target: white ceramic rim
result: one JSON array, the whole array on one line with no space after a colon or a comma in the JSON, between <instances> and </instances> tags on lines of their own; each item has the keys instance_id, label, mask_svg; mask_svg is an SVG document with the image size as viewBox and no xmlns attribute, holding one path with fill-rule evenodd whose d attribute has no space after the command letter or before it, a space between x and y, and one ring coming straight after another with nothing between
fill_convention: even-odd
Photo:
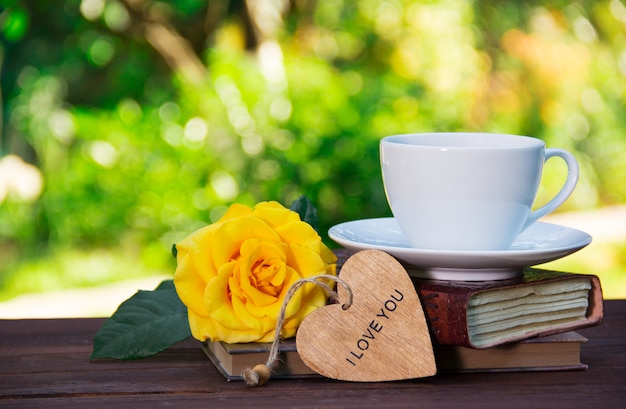
<instances>
[{"instance_id":1,"label":"white ceramic rim","mask_svg":"<svg viewBox=\"0 0 626 409\"><path fill-rule=\"evenodd\" d=\"M497 133L467 132L433 132L431 133L417 133L401 134L386 136L381 139L381 144L402 145L404 150L405 148L414 149L435 149L439 150L446 149L454 150L459 149L516 149L529 148L533 149L545 147L545 141L534 137L520 135Z\"/></svg>"}]
</instances>

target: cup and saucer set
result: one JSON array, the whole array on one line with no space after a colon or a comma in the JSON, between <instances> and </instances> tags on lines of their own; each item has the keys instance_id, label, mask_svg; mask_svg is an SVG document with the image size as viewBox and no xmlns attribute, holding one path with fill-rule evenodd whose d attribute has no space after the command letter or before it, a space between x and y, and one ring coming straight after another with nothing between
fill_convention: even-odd
<instances>
[{"instance_id":1,"label":"cup and saucer set","mask_svg":"<svg viewBox=\"0 0 626 409\"><path fill-rule=\"evenodd\" d=\"M328 233L330 238L347 249L358 251L372 249L387 252L403 263L411 276L431 279L461 281L481 281L511 279L521 275L524 268L552 261L569 255L590 244L593 238L583 231L537 220L558 208L572 194L578 179L578 165L574 157L565 150L545 147L545 143L539 139L525 136L483 133L430 133L387 136L380 143L381 167L385 191L393 216L349 221L331 227ZM552 157L559 157L567 163L568 173L562 188L548 203L536 210L531 210L538 190L544 162Z\"/></svg>"}]
</instances>

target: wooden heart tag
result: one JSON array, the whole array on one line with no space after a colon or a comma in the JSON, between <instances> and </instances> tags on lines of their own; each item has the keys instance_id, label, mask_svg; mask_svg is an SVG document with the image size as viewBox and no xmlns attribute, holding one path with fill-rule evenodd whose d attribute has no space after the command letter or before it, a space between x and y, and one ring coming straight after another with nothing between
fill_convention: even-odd
<instances>
[{"instance_id":1,"label":"wooden heart tag","mask_svg":"<svg viewBox=\"0 0 626 409\"><path fill-rule=\"evenodd\" d=\"M339 304L332 304L318 309L308 315L300 325L296 338L297 351L304 363L315 372L327 377L340 380L369 382L408 379L430 376L436 374L436 365L431 341L424 313L417 293L405 269L389 254L376 250L366 250L357 253L348 259L341 269L340 277L352 290L353 302L346 310L342 306L346 299L346 290L338 285Z\"/></svg>"}]
</instances>

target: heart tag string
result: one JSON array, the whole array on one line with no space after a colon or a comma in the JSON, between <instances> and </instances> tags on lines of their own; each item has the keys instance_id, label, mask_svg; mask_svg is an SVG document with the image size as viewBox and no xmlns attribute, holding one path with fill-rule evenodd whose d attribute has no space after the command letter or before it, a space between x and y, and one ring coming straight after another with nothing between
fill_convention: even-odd
<instances>
[{"instance_id":1,"label":"heart tag string","mask_svg":"<svg viewBox=\"0 0 626 409\"><path fill-rule=\"evenodd\" d=\"M289 288L282 305L278 316L274 339L271 345L268 357L265 364L258 364L251 368L246 368L242 373L243 379L248 386L261 386L268 382L271 376L272 370L278 362L279 348L281 337L281 331L285 318L286 308L296 292L307 283L313 284L322 288L327 292L332 303L338 302L338 295L336 291L323 280L331 280L344 287L347 293L347 301L342 305L342 309L347 310L352 304L353 294L351 288L342 280L336 276L324 274L298 280Z\"/></svg>"}]
</instances>

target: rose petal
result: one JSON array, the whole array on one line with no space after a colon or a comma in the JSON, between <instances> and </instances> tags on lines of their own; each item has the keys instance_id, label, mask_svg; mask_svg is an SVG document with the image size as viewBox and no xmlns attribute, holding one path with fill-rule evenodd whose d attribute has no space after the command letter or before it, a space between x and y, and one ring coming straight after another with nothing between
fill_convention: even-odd
<instances>
[{"instance_id":1,"label":"rose petal","mask_svg":"<svg viewBox=\"0 0 626 409\"><path fill-rule=\"evenodd\" d=\"M234 219L227 220L217 228L213 236L210 250L213 260L217 266L231 261L239 257L241 248L244 242L251 238L260 238L280 242L280 236L265 223L263 221L249 215L245 215Z\"/></svg>"},{"instance_id":2,"label":"rose petal","mask_svg":"<svg viewBox=\"0 0 626 409\"><path fill-rule=\"evenodd\" d=\"M231 343L264 342L270 342L273 338L273 330L261 333L255 329L242 329L234 331L230 328L225 327L215 320L211 318L207 318L194 316L190 312L189 317L190 327L194 338L203 341L207 339L214 341L223 341Z\"/></svg>"},{"instance_id":3,"label":"rose petal","mask_svg":"<svg viewBox=\"0 0 626 409\"><path fill-rule=\"evenodd\" d=\"M310 225L304 222L299 221L281 225L276 227L276 231L284 242L289 243L296 243L301 246L315 251L319 253L322 243L321 237L318 234Z\"/></svg>"},{"instance_id":4,"label":"rose petal","mask_svg":"<svg viewBox=\"0 0 626 409\"><path fill-rule=\"evenodd\" d=\"M200 275L204 281L207 281L216 274L217 270L209 252L207 251L210 246L212 236L219 226L218 224L206 226L198 230L176 245L177 253L177 258L179 259L187 254L190 258L188 268L192 269L195 273Z\"/></svg>"},{"instance_id":5,"label":"rose petal","mask_svg":"<svg viewBox=\"0 0 626 409\"><path fill-rule=\"evenodd\" d=\"M246 205L240 204L235 203L228 208L226 212L217 222L221 224L226 221L232 219L251 214L252 213L252 209Z\"/></svg>"},{"instance_id":6,"label":"rose petal","mask_svg":"<svg viewBox=\"0 0 626 409\"><path fill-rule=\"evenodd\" d=\"M286 208L279 203L274 201L269 202L261 202L255 206L252 212L253 216L259 218L264 221L270 226L274 228L286 224L296 222L300 222L300 218L298 214Z\"/></svg>"},{"instance_id":7,"label":"rose petal","mask_svg":"<svg viewBox=\"0 0 626 409\"><path fill-rule=\"evenodd\" d=\"M265 240L255 239L250 239L243 244L241 256L235 274L239 274L239 278L245 298L250 302L258 306L266 305L275 301L277 296L281 290L285 276L286 253L284 244Z\"/></svg>"},{"instance_id":8,"label":"rose petal","mask_svg":"<svg viewBox=\"0 0 626 409\"><path fill-rule=\"evenodd\" d=\"M310 277L326 273L326 264L319 254L307 248L305 248L297 244L291 244L288 246L287 257L287 264L298 272L299 276L303 278Z\"/></svg>"},{"instance_id":9,"label":"rose petal","mask_svg":"<svg viewBox=\"0 0 626 409\"><path fill-rule=\"evenodd\" d=\"M174 277L174 282L177 293L182 302L186 305L189 310L199 315L208 316L209 313L203 301L204 290L206 283L200 275L195 272L197 271L192 264L191 257L187 254L178 252L178 263Z\"/></svg>"},{"instance_id":10,"label":"rose petal","mask_svg":"<svg viewBox=\"0 0 626 409\"><path fill-rule=\"evenodd\" d=\"M195 314L192 310L188 310L188 316L190 329L193 337L198 340L203 341L207 339L215 339L217 332L215 328L214 320L208 317Z\"/></svg>"}]
</instances>

